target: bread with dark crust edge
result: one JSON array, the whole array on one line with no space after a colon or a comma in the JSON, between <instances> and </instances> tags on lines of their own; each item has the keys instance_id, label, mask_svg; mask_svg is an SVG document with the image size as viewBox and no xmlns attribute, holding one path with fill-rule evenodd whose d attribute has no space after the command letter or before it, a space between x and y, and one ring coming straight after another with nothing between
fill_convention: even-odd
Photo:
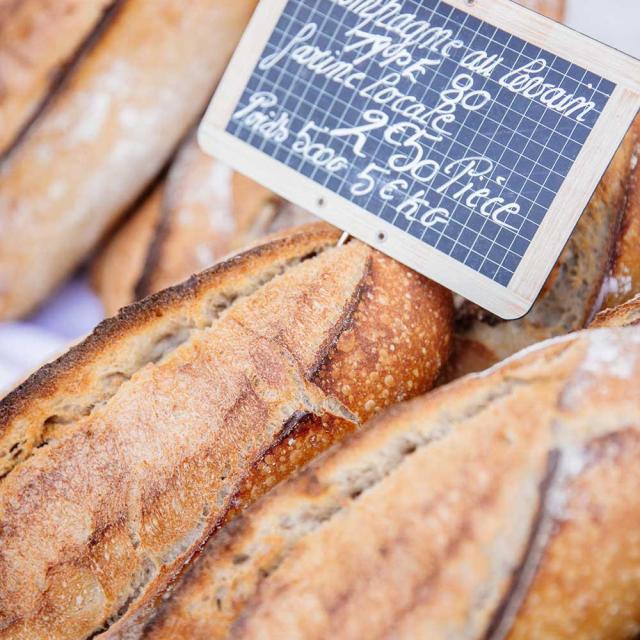
<instances>
[{"instance_id":1,"label":"bread with dark crust edge","mask_svg":"<svg viewBox=\"0 0 640 640\"><path fill-rule=\"evenodd\" d=\"M242 221L235 211L239 195L250 199L254 205L251 213L254 218L262 208L275 206L278 199L269 189L252 182L246 182L242 193L236 194L233 187L233 170L201 151L194 133L180 149L173 161L164 185L160 218L152 236L146 246L146 259L142 269L138 272L135 290L135 300L181 281L192 273L203 270L231 252L232 239L244 231Z\"/></svg>"},{"instance_id":2,"label":"bread with dark crust edge","mask_svg":"<svg viewBox=\"0 0 640 640\"><path fill-rule=\"evenodd\" d=\"M640 293L638 295L621 305L605 310L598 314L591 326L592 328L607 327L623 327L636 325L640 324Z\"/></svg>"},{"instance_id":3,"label":"bread with dark crust edge","mask_svg":"<svg viewBox=\"0 0 640 640\"><path fill-rule=\"evenodd\" d=\"M145 301L125 307L116 317L104 320L87 339L54 362L43 367L0 403L0 477L6 475L14 465L22 461L44 440L47 425L72 421L109 397L113 390L105 381L111 378L115 386L123 381L117 376L129 377L141 366L158 358L164 349L175 343L180 333L191 326L202 327L211 321L208 316L240 295L245 295L257 287L263 277L270 278L287 265L335 243L340 233L325 225L316 225L286 237L279 242L259 246L196 276L181 285L163 291ZM60 401L61 397L74 399L75 407Z\"/></svg>"},{"instance_id":4,"label":"bread with dark crust edge","mask_svg":"<svg viewBox=\"0 0 640 640\"><path fill-rule=\"evenodd\" d=\"M164 165L204 108L255 7L256 0L193 0L187 3L177 0L123 0L113 18L84 53L20 141L0 163L0 319L16 318L30 311L58 286L94 247L127 208L133 204Z\"/></svg>"},{"instance_id":5,"label":"bread with dark crust edge","mask_svg":"<svg viewBox=\"0 0 640 640\"><path fill-rule=\"evenodd\" d=\"M580 638L619 640L634 638L640 629L640 503L637 498L640 445L640 328L590 330L540 345L482 374L473 375L416 400L392 408L364 430L334 448L250 508L217 538L181 587L168 597L153 625L147 627L145 640L277 639L300 640L381 638L485 640L520 639L573 640Z\"/></svg>"},{"instance_id":6,"label":"bread with dark crust edge","mask_svg":"<svg viewBox=\"0 0 640 640\"><path fill-rule=\"evenodd\" d=\"M118 637L143 624L152 605L210 535L272 486L386 406L430 388L448 354L452 316L450 293L357 241L336 248L337 231L318 224L244 253L185 283L124 310L116 319L104 323L87 341L39 373L8 397L1 406L3 445L10 453L0 486L0 638L82 639L104 631L106 637ZM18 461L12 442L24 443Z\"/></svg>"}]
</instances>

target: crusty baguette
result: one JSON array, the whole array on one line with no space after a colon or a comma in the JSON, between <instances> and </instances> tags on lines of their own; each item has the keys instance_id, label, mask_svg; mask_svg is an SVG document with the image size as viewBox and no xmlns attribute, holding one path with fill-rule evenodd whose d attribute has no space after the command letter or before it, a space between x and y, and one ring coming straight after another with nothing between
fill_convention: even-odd
<instances>
[{"instance_id":1,"label":"crusty baguette","mask_svg":"<svg viewBox=\"0 0 640 640\"><path fill-rule=\"evenodd\" d=\"M22 130L27 126L64 76L64 72L81 53L95 28L99 28L101 18L109 20L109 10L115 10L116 0L0 0L0 124L0 156L12 145Z\"/></svg>"},{"instance_id":2,"label":"crusty baguette","mask_svg":"<svg viewBox=\"0 0 640 640\"><path fill-rule=\"evenodd\" d=\"M123 0L122 6L62 84L59 90L0 168L0 318L15 317L32 309L86 256L117 216L139 196L152 177L157 173L205 105L256 4L256 0L192 0L187 3L177 0Z\"/></svg>"},{"instance_id":3,"label":"crusty baguette","mask_svg":"<svg viewBox=\"0 0 640 640\"><path fill-rule=\"evenodd\" d=\"M457 326L454 354L444 377L446 382L471 372L482 370L534 343L584 328L601 308L604 296L603 288L610 279L608 274L616 252L616 245L622 243L625 248L617 264L620 270L631 264L640 269L640 249L632 227L621 228L620 222L627 198L640 124L640 116L626 137L591 200L538 299L529 313L516 321L504 321L465 301L458 310L456 322Z\"/></svg>"},{"instance_id":4,"label":"crusty baguette","mask_svg":"<svg viewBox=\"0 0 640 640\"><path fill-rule=\"evenodd\" d=\"M357 241L336 248L339 232L325 225L304 228L224 262L188 282L124 310L118 318L106 322L87 341L35 375L0 405L0 443L5 477L0 483L0 639L82 639L105 629L114 636L140 624L154 601L212 532L281 479L387 405L429 389L448 354L452 315L450 293Z\"/></svg>"},{"instance_id":5,"label":"crusty baguette","mask_svg":"<svg viewBox=\"0 0 640 640\"><path fill-rule=\"evenodd\" d=\"M599 313L591 325L592 328L607 327L623 327L636 325L640 324L640 293L637 296L626 302L618 306L607 309Z\"/></svg>"},{"instance_id":6,"label":"crusty baguette","mask_svg":"<svg viewBox=\"0 0 640 640\"><path fill-rule=\"evenodd\" d=\"M483 374L472 376L426 396L391 409L366 429L318 459L294 479L275 489L219 534L164 604L145 634L146 640L282 639L292 640L384 638L480 640L515 639L632 639L640 629L640 505L637 494L640 447L640 328L590 331L553 341Z\"/></svg>"},{"instance_id":7,"label":"crusty baguette","mask_svg":"<svg viewBox=\"0 0 640 640\"><path fill-rule=\"evenodd\" d=\"M148 205L144 206L122 225L95 261L93 278L94 286L102 299L107 313L111 314L124 305L182 281L192 274L210 266L223 257L277 231L313 220L311 215L294 206L284 202L271 191L225 166L202 152L194 136L190 136L176 155L166 179L160 189L160 200L157 204L156 222L151 233L147 233ZM122 286L122 260L131 251L143 256L142 261L125 261L127 287Z\"/></svg>"}]
</instances>

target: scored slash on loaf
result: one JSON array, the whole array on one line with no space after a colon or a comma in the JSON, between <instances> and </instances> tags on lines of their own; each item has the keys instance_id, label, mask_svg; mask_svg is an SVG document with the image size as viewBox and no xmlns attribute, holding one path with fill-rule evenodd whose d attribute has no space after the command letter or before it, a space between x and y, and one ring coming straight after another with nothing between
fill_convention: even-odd
<instances>
[{"instance_id":1,"label":"scored slash on loaf","mask_svg":"<svg viewBox=\"0 0 640 640\"><path fill-rule=\"evenodd\" d=\"M339 241L340 231L321 224L281 232L308 215L200 152L193 137L193 123L256 1L65 0L66 10L49 0L0 1L0 101L0 233L0 318L30 310L89 252L126 207L137 202L93 264L93 281L109 312L156 292L100 325L88 339L36 373L0 403L0 640L143 640L433 638L469 640L628 640L640 634L638 467L640 448L640 295L640 167L640 118L631 129L529 316L506 323L460 300L456 311L450 293L356 240ZM108 159L128 141L121 124L138 116L153 120L157 130L115 169ZM100 84L113 68L141 73L126 96L116 81ZM522 4L562 19L563 0L522 0ZM434 386L511 356L508 361L403 404ZM163 290L247 244L251 247L175 287ZM198 54L203 74L189 75L194 50L207 44L206 57ZM590 325L592 329L512 353L541 340ZM85 98L90 107L79 117L74 110ZM73 181L73 193L67 194L61 176Z\"/></svg>"},{"instance_id":2,"label":"scored slash on loaf","mask_svg":"<svg viewBox=\"0 0 640 640\"><path fill-rule=\"evenodd\" d=\"M0 158L13 146L19 143L21 136L40 111L44 109L65 75L66 70L72 66L91 43L92 35L102 29L110 20L117 8L118 0L69 0L65 2L52 2L48 0L22 0L18 2L0 2L0 118Z\"/></svg>"},{"instance_id":3,"label":"scored slash on loaf","mask_svg":"<svg viewBox=\"0 0 640 640\"><path fill-rule=\"evenodd\" d=\"M127 208L132 205L165 164L177 144L200 116L258 0L193 0L187 4L177 0L119 0L105 23L98 24L89 36L90 43L64 76L64 81L56 85L46 105L0 163L0 319L16 318L29 312L67 278ZM34 13L40 9L32 2Z\"/></svg>"}]
</instances>

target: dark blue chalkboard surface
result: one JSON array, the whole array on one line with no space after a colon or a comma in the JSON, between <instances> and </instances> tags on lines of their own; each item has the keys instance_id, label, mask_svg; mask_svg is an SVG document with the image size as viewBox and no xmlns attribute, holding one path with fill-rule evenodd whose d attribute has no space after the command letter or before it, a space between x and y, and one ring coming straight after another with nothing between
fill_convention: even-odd
<instances>
[{"instance_id":1,"label":"dark blue chalkboard surface","mask_svg":"<svg viewBox=\"0 0 640 640\"><path fill-rule=\"evenodd\" d=\"M615 54L619 66L632 61L567 29L554 36L557 46L541 46L535 30L526 38L526 18L545 31L545 42L562 27L503 0L491 0L494 9L483 17L480 0L477 7L435 0L263 0L271 9L268 29L262 29L263 42L244 42L244 77L225 79L227 97L217 97L202 128L203 145L207 147L207 131L216 130L213 152L359 237L363 231L348 224L355 210L366 213L381 249L505 316L519 315L531 304L541 285L631 119L635 108L612 98L626 80L624 74L597 72L586 55L573 56L571 44ZM599 168L585 173L578 192L567 182L577 180L583 170L576 166L588 144L605 156L591 159ZM222 152L220 132L261 155ZM266 159L287 171L271 175L253 165ZM532 276L533 242L538 240L538 273ZM312 183L319 188L313 201L301 194ZM419 265L411 258L422 246L429 247ZM500 288L515 295L509 304L507 295L495 295ZM565 225L545 219L564 215ZM541 229L556 233L545 243ZM495 10L503 5L504 24ZM593 136L600 123L600 144ZM296 188L286 184L301 178ZM609 128L601 121L607 112ZM567 51L562 56L563 34Z\"/></svg>"}]
</instances>

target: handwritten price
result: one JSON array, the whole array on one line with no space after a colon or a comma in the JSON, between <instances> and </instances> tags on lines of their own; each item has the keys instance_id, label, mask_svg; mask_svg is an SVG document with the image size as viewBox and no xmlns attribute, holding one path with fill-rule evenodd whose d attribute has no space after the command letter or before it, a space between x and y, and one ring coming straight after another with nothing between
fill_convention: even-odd
<instances>
[{"instance_id":1,"label":"handwritten price","mask_svg":"<svg viewBox=\"0 0 640 640\"><path fill-rule=\"evenodd\" d=\"M358 17L356 24L346 31L344 44L326 50L319 45L320 25L310 20L262 58L257 67L263 72L298 64L301 74L317 78L318 84L346 88L354 98L348 102L362 106L357 120L347 119L341 126L329 127L310 118L302 122L281 106L277 94L267 91L256 92L234 113L234 119L255 135L285 147L311 165L343 180L347 184L351 198L365 208L372 200L393 208L398 215L429 228L450 224L452 208L460 204L504 229L516 230L513 222L522 216L521 207L507 187L509 171L500 168L497 161L469 149L467 158L451 159L446 152L434 153L439 144L456 138L461 123L468 115L489 108L495 97L488 88L504 90L525 97L578 122L584 121L596 104L545 80L546 59L529 60L514 69L507 68L503 56L470 47L451 30L429 23L402 9L396 0L330 0ZM422 92L419 80L424 75L438 73L442 63L453 60L458 68L439 91Z\"/></svg>"}]
</instances>

